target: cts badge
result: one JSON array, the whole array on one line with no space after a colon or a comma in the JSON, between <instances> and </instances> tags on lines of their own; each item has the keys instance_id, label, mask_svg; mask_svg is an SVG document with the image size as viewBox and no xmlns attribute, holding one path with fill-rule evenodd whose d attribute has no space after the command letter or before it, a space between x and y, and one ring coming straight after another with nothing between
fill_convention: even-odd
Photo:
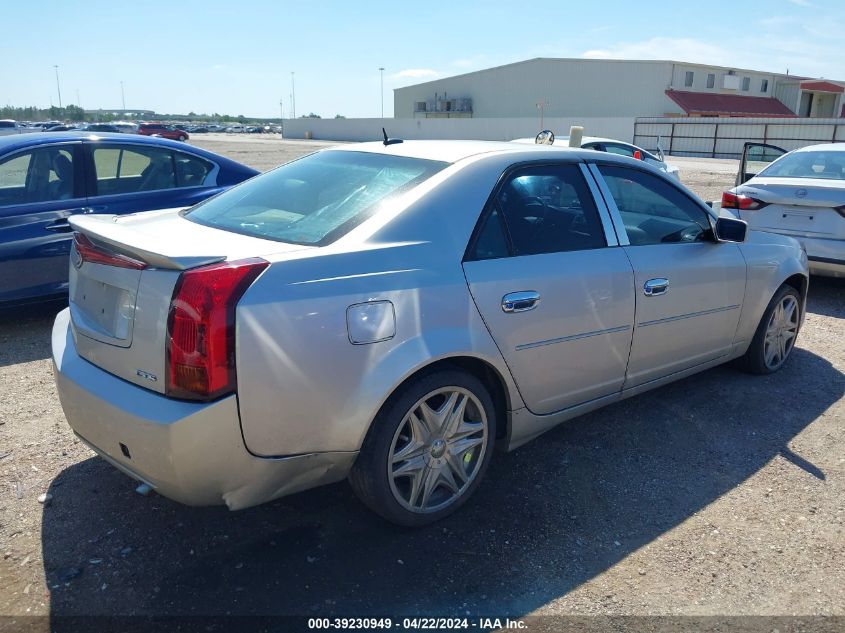
<instances>
[{"instance_id":1,"label":"cts badge","mask_svg":"<svg viewBox=\"0 0 845 633\"><path fill-rule=\"evenodd\" d=\"M148 380L153 382L157 382L157 376L153 374L137 368L136 373L137 376Z\"/></svg>"}]
</instances>

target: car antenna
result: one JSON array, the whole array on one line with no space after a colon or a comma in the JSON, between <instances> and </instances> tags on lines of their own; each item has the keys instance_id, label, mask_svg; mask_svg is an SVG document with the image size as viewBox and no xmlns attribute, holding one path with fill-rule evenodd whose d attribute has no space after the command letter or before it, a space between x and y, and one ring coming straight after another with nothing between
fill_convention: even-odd
<instances>
[{"instance_id":1,"label":"car antenna","mask_svg":"<svg viewBox=\"0 0 845 633\"><path fill-rule=\"evenodd\" d=\"M384 137L383 143L385 146L402 143L404 141L401 139L389 139L385 129L383 126L382 130L383 134L383 139Z\"/></svg>"}]
</instances>

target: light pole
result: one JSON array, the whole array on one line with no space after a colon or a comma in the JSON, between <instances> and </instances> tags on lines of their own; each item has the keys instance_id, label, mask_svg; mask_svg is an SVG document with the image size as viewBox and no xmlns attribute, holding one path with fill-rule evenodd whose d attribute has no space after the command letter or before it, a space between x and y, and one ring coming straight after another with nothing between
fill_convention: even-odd
<instances>
[{"instance_id":1,"label":"light pole","mask_svg":"<svg viewBox=\"0 0 845 633\"><path fill-rule=\"evenodd\" d=\"M283 103L283 101L281 97L279 101L280 111L280 123L282 123L284 118Z\"/></svg>"},{"instance_id":2,"label":"light pole","mask_svg":"<svg viewBox=\"0 0 845 633\"><path fill-rule=\"evenodd\" d=\"M62 103L60 87L58 68L58 65L54 65L55 72L56 76L57 87L59 106L60 110L62 107Z\"/></svg>"},{"instance_id":3,"label":"light pole","mask_svg":"<svg viewBox=\"0 0 845 633\"><path fill-rule=\"evenodd\" d=\"M126 108L125 101L124 82L120 81L121 90L122 102L123 109L125 112Z\"/></svg>"},{"instance_id":4,"label":"light pole","mask_svg":"<svg viewBox=\"0 0 845 633\"><path fill-rule=\"evenodd\" d=\"M383 89L383 73L385 69L384 67L379 67L380 75L380 87L381 109L381 118L384 118L384 112Z\"/></svg>"},{"instance_id":5,"label":"light pole","mask_svg":"<svg viewBox=\"0 0 845 633\"><path fill-rule=\"evenodd\" d=\"M293 70L291 73L291 83L292 87L291 98L291 118L295 119L295 81L294 77L295 73Z\"/></svg>"},{"instance_id":6,"label":"light pole","mask_svg":"<svg viewBox=\"0 0 845 633\"><path fill-rule=\"evenodd\" d=\"M540 112L540 130L543 131L544 129L544 109L550 105L548 99L537 103L536 105Z\"/></svg>"}]
</instances>

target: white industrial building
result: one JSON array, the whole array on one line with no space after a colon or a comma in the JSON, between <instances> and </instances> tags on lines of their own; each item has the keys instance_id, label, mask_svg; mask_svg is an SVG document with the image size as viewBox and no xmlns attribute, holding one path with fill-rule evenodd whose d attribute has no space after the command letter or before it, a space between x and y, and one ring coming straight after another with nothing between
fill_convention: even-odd
<instances>
[{"instance_id":1,"label":"white industrial building","mask_svg":"<svg viewBox=\"0 0 845 633\"><path fill-rule=\"evenodd\" d=\"M394 90L394 118L493 118L550 117L782 117L836 118L845 116L845 83L783 74L673 61L538 58L409 86Z\"/></svg>"}]
</instances>

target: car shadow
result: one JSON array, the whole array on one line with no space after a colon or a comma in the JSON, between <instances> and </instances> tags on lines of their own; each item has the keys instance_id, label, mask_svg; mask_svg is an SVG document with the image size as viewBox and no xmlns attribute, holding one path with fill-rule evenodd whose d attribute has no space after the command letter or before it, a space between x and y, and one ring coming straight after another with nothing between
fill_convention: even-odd
<instances>
[{"instance_id":1,"label":"car shadow","mask_svg":"<svg viewBox=\"0 0 845 633\"><path fill-rule=\"evenodd\" d=\"M812 276L810 281L807 310L811 313L845 319L845 278L839 278Z\"/></svg>"},{"instance_id":2,"label":"car shadow","mask_svg":"<svg viewBox=\"0 0 845 633\"><path fill-rule=\"evenodd\" d=\"M826 474L789 448L790 441L845 393L845 377L825 359L798 347L782 372L761 378L720 367L571 421L512 453L497 455L478 494L457 515L417 531L391 526L362 507L345 483L324 487L233 514L222 508L189 508L155 495L136 495L133 482L99 458L88 459L61 472L49 486L54 502L42 512L43 558L54 621L73 615L394 615L527 614L592 579L729 492L779 455L817 479Z\"/></svg>"},{"instance_id":3,"label":"car shadow","mask_svg":"<svg viewBox=\"0 0 845 633\"><path fill-rule=\"evenodd\" d=\"M51 353L51 329L57 313L68 306L66 299L11 308L0 308L0 367L49 358Z\"/></svg>"}]
</instances>

